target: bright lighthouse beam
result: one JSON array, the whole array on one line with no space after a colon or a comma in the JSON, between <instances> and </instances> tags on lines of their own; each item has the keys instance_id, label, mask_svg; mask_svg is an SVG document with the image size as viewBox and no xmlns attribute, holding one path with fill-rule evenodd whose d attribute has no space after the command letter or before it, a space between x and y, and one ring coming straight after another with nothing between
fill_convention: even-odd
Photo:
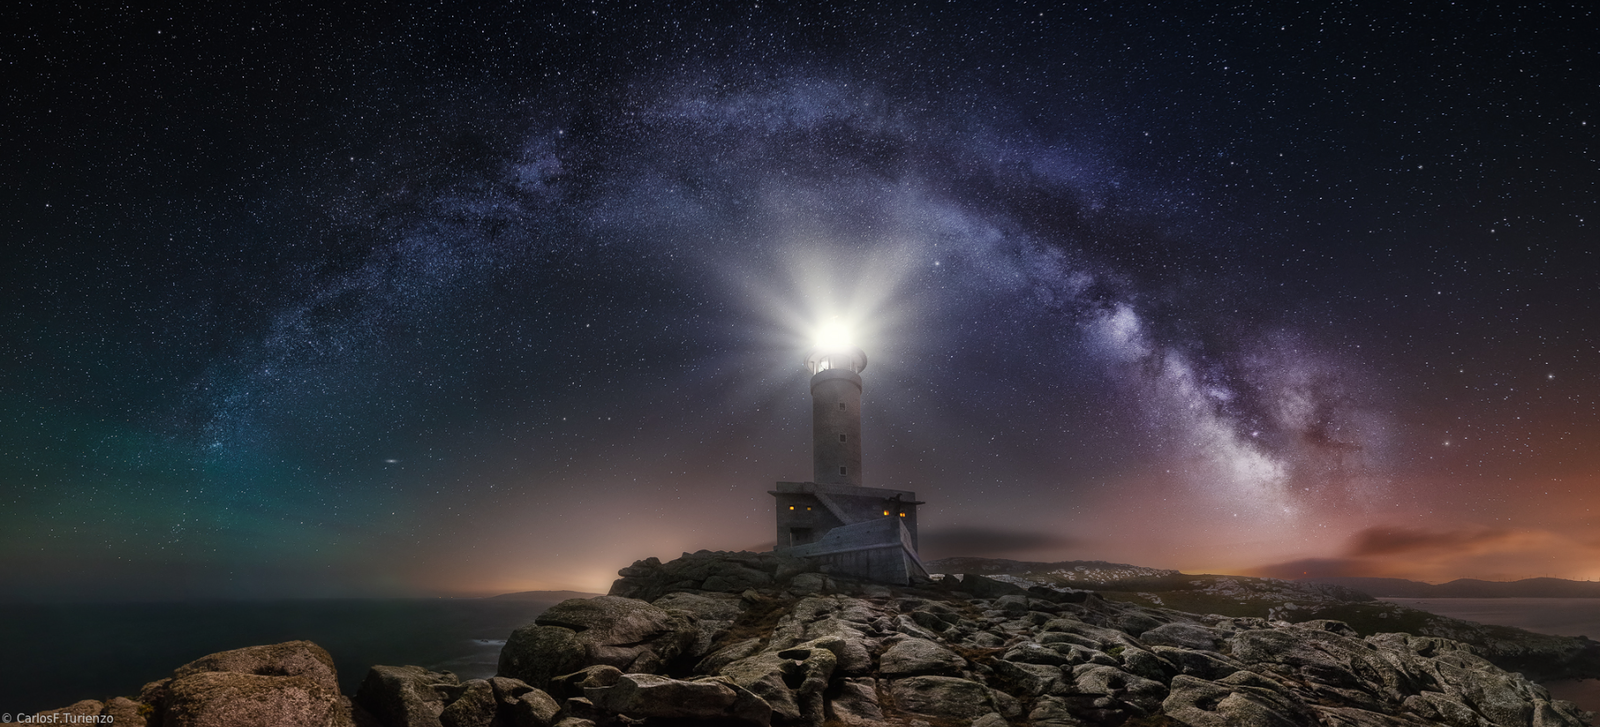
<instances>
[{"instance_id":1,"label":"bright lighthouse beam","mask_svg":"<svg viewBox=\"0 0 1600 727\"><path fill-rule=\"evenodd\" d=\"M851 330L847 325L833 317L819 328L814 336L814 343L818 349L830 351L840 351L847 350L855 346Z\"/></svg>"}]
</instances>

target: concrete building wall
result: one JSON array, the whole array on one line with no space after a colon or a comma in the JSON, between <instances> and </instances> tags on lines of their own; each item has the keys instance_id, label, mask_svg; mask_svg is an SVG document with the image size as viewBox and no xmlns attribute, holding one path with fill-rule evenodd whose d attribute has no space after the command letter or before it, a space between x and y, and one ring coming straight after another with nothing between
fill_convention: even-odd
<instances>
[{"instance_id":1,"label":"concrete building wall","mask_svg":"<svg viewBox=\"0 0 1600 727\"><path fill-rule=\"evenodd\" d=\"M894 520L900 523L908 534L910 547L914 552L919 545L917 535L917 506L921 504L912 491L831 484L780 482L768 493L774 496L776 512L776 548L783 549L820 540L826 533L839 526L870 521Z\"/></svg>"},{"instance_id":2,"label":"concrete building wall","mask_svg":"<svg viewBox=\"0 0 1600 727\"><path fill-rule=\"evenodd\" d=\"M840 553L833 553L810 556L809 560L828 567L829 572L887 584L910 585L919 580L929 580L925 570L903 550L894 546L885 546L877 549Z\"/></svg>"},{"instance_id":3,"label":"concrete building wall","mask_svg":"<svg viewBox=\"0 0 1600 727\"><path fill-rule=\"evenodd\" d=\"M775 492L777 512L776 523L776 548L782 549L814 542L831 530L846 523L832 512L814 495L801 492L787 493Z\"/></svg>"},{"instance_id":4,"label":"concrete building wall","mask_svg":"<svg viewBox=\"0 0 1600 727\"><path fill-rule=\"evenodd\" d=\"M929 578L916 553L906 527L898 518L880 518L841 526L832 530L816 542L787 549L787 553L830 566L830 572L886 583L907 584Z\"/></svg>"},{"instance_id":5,"label":"concrete building wall","mask_svg":"<svg viewBox=\"0 0 1600 727\"><path fill-rule=\"evenodd\" d=\"M814 374L811 380L811 392L813 403L813 427L814 481L820 483L853 485L860 486L863 481L862 473L861 416L862 382L858 374L846 368L830 368Z\"/></svg>"}]
</instances>

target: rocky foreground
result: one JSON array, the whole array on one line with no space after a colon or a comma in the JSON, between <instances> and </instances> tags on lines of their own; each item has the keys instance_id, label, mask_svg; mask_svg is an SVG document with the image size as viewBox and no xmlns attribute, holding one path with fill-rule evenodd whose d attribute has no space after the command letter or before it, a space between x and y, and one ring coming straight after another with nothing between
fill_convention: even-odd
<instances>
[{"instance_id":1,"label":"rocky foreground","mask_svg":"<svg viewBox=\"0 0 1600 727\"><path fill-rule=\"evenodd\" d=\"M374 666L352 699L339 694L332 658L310 641L255 647L206 656L145 687L137 698L79 702L58 713L114 716L114 724L170 727L285 725L376 727L606 727L611 725L846 726L1158 725L1521 726L1586 725L1592 717L1518 674L1502 670L1459 641L1391 632L1362 636L1343 622L1321 618L1294 624L1255 617L1200 615L1104 599L1093 592L1016 585L972 574L918 588L895 588L838 579L772 553L701 553L665 563L652 559L624 568L609 597L563 601L509 637L495 678L471 681L413 666Z\"/></svg>"}]
</instances>

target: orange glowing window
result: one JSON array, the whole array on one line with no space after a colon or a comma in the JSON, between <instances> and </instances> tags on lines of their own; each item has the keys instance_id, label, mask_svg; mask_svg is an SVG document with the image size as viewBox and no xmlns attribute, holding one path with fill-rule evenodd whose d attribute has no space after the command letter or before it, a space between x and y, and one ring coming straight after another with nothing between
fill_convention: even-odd
<instances>
[{"instance_id":1,"label":"orange glowing window","mask_svg":"<svg viewBox=\"0 0 1600 727\"><path fill-rule=\"evenodd\" d=\"M889 515L889 511L888 510L884 510L883 513L883 515L887 516Z\"/></svg>"},{"instance_id":2,"label":"orange glowing window","mask_svg":"<svg viewBox=\"0 0 1600 727\"><path fill-rule=\"evenodd\" d=\"M898 514L901 517L905 517L906 515L906 513L902 512Z\"/></svg>"},{"instance_id":3,"label":"orange glowing window","mask_svg":"<svg viewBox=\"0 0 1600 727\"><path fill-rule=\"evenodd\" d=\"M789 510L791 510L792 511L796 509L795 506L791 505L790 507L789 505Z\"/></svg>"}]
</instances>

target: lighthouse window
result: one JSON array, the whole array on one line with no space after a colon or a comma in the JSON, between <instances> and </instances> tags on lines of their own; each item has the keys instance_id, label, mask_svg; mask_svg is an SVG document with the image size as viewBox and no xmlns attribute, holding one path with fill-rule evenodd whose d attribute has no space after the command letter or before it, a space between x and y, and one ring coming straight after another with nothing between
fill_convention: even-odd
<instances>
[{"instance_id":1,"label":"lighthouse window","mask_svg":"<svg viewBox=\"0 0 1600 727\"><path fill-rule=\"evenodd\" d=\"M839 408L840 410L844 410L846 408L845 403L841 402L839 404Z\"/></svg>"},{"instance_id":2,"label":"lighthouse window","mask_svg":"<svg viewBox=\"0 0 1600 727\"><path fill-rule=\"evenodd\" d=\"M846 442L846 435L844 434L840 434L839 437L839 441L842 442Z\"/></svg>"},{"instance_id":3,"label":"lighthouse window","mask_svg":"<svg viewBox=\"0 0 1600 727\"><path fill-rule=\"evenodd\" d=\"M839 469L839 474L841 475L845 475L846 473L846 467L841 466Z\"/></svg>"}]
</instances>

